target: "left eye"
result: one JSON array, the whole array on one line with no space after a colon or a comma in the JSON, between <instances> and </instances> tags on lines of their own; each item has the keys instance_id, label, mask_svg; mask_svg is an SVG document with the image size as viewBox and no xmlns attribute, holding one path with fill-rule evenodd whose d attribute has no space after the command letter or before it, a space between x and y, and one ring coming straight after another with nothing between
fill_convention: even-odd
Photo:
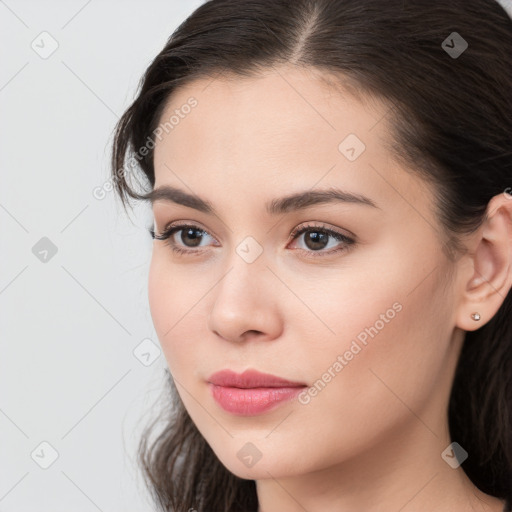
<instances>
[{"instance_id":1,"label":"left eye","mask_svg":"<svg viewBox=\"0 0 512 512\"><path fill-rule=\"evenodd\" d=\"M338 231L313 225L307 225L293 231L291 237L294 240L298 239L304 234L304 243L307 249L301 248L299 249L305 252L307 256L322 256L331 254L340 251L345 250L356 241ZM334 242L329 248L329 238ZM322 250L328 248L331 250Z\"/></svg>"},{"instance_id":2,"label":"left eye","mask_svg":"<svg viewBox=\"0 0 512 512\"><path fill-rule=\"evenodd\" d=\"M293 242L298 239L305 233L304 242L306 248L300 246L299 250L309 256L315 257L333 253L338 251L345 250L351 245L355 243L353 239L337 231L323 227L307 225L294 230L290 236ZM202 247L201 243L204 239L205 235L214 239L212 235L206 231L195 225L182 224L178 225L170 226L160 234L156 234L152 228L148 228L153 239L161 240L165 240L174 252L182 254L194 254L202 251L193 249L195 248ZM179 238L183 245L177 243L174 235L181 231ZM329 240L332 240L333 244L329 247Z\"/></svg>"}]
</instances>

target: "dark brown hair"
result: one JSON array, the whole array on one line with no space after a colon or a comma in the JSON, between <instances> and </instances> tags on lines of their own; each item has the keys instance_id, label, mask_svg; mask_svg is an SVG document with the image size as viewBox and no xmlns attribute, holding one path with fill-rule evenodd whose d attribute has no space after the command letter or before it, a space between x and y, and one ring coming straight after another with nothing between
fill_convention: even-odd
<instances>
[{"instance_id":1,"label":"dark brown hair","mask_svg":"<svg viewBox=\"0 0 512 512\"><path fill-rule=\"evenodd\" d=\"M151 191L155 181L153 162L154 136L164 108L172 92L195 79L220 76L250 77L284 63L316 69L351 84L357 92L385 100L393 129L391 151L414 172L436 187L436 212L451 255L464 251L459 235L473 232L484 220L489 199L512 186L512 21L496 0L213 0L205 2L178 27L143 75L137 97L116 126L112 158L112 179L124 206L132 199L146 200L146 191L136 191L131 179L138 175L126 169L128 156ZM452 389L448 413L451 436L471 454L461 466L475 485L486 493L508 500L508 508L512 499L512 298L510 292L496 315L481 328L466 334ZM167 370L169 398L175 409L163 409L164 429L150 442L155 423L150 424L140 443L139 455L149 489L162 510L212 512L257 511L256 482L238 478L224 467L194 425L176 391L172 377ZM459 50L462 39L469 45L459 56L450 51L456 40Z\"/></svg>"}]
</instances>

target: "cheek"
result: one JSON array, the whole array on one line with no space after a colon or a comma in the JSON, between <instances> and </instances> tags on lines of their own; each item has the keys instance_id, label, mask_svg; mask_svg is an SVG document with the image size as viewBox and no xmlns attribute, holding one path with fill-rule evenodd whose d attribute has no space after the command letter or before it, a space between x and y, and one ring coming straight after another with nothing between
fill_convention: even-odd
<instances>
[{"instance_id":1,"label":"cheek","mask_svg":"<svg viewBox=\"0 0 512 512\"><path fill-rule=\"evenodd\" d=\"M179 326L178 322L180 309L179 298L182 291L178 282L172 275L172 269L164 263L162 256L157 249L154 249L151 261L148 278L148 299L153 323L170 370L174 374L173 364L176 360L176 354L173 353L171 341L176 330Z\"/></svg>"},{"instance_id":2,"label":"cheek","mask_svg":"<svg viewBox=\"0 0 512 512\"><path fill-rule=\"evenodd\" d=\"M152 318L155 329L162 343L163 339L160 337L164 328L164 318L169 311L167 304L171 297L171 290L168 289L168 280L164 271L155 254L154 248L149 270L148 281L148 299Z\"/></svg>"},{"instance_id":3,"label":"cheek","mask_svg":"<svg viewBox=\"0 0 512 512\"><path fill-rule=\"evenodd\" d=\"M449 349L450 329L450 317L449 298L442 290L441 283L434 276L412 292L409 286L396 286L400 281L397 274L388 284L384 279L372 288L372 294L344 306L346 311L339 314L337 322L333 324L338 335L337 341L323 346L310 363L315 369L315 390L310 397L304 397L304 412L313 424L320 415L326 417L322 428L326 439L352 439L357 444L366 444L402 421L414 420L411 410L419 414L428 399L434 396L439 386L445 384L446 356Z\"/></svg>"},{"instance_id":4,"label":"cheek","mask_svg":"<svg viewBox=\"0 0 512 512\"><path fill-rule=\"evenodd\" d=\"M412 383L429 380L428 371L439 371L450 336L452 298L448 289L443 286L446 280L446 263L431 250L436 242L433 238L430 248L424 247L426 234L422 234L416 244L405 239L381 246L379 251L369 251L357 260L358 267L352 272L344 272L341 277L330 280L328 288L319 300L318 309L326 322L336 334L330 334L327 339L332 362L340 355L346 354L347 365L346 380L357 388L364 382L373 390L373 382L378 382L379 371L394 384L408 392ZM386 389L381 381L380 386Z\"/></svg>"},{"instance_id":5,"label":"cheek","mask_svg":"<svg viewBox=\"0 0 512 512\"><path fill-rule=\"evenodd\" d=\"M165 254L166 248L155 248L152 256L148 278L148 298L152 320L171 373L179 378L179 372L189 368L195 368L198 357L197 344L196 344L198 333L204 329L205 313L201 308L201 301L204 297L207 290L213 286L213 282L197 279L197 272L185 271L169 261L169 257Z\"/></svg>"}]
</instances>

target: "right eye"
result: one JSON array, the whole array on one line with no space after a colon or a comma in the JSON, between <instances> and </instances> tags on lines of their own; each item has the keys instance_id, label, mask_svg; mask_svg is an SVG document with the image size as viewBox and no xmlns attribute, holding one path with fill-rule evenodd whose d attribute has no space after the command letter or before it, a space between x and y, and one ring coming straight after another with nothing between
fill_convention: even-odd
<instances>
[{"instance_id":1,"label":"right eye","mask_svg":"<svg viewBox=\"0 0 512 512\"><path fill-rule=\"evenodd\" d=\"M192 249L196 247L200 247L205 235L214 238L208 232L196 225L192 224L185 224L173 224L166 226L166 227L161 234L156 234L154 230L150 227L149 231L153 239L166 241L166 244L175 252L181 254L201 252ZM182 233L178 237L184 245L180 245L175 239L175 234L180 232ZM190 242L191 245L187 245L187 241Z\"/></svg>"}]
</instances>

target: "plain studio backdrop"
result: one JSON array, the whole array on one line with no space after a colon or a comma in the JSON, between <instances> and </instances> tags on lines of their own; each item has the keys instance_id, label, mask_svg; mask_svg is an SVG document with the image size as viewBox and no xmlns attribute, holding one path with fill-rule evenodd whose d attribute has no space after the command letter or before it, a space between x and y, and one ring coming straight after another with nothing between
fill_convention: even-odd
<instances>
[{"instance_id":1,"label":"plain studio backdrop","mask_svg":"<svg viewBox=\"0 0 512 512\"><path fill-rule=\"evenodd\" d=\"M139 78L179 23L202 3L198 1L108 1L102 0L42 1L0 0L0 120L1 126L0 149L1 174L0 201L1 250L0 293L0 510L4 512L141 512L153 510L134 460L138 437L162 388L164 362L152 324L147 297L147 275L152 243L146 229L151 218L148 206L127 217L109 189L109 150L115 123L134 98Z\"/></svg>"},{"instance_id":2,"label":"plain studio backdrop","mask_svg":"<svg viewBox=\"0 0 512 512\"><path fill-rule=\"evenodd\" d=\"M135 453L142 428L156 411L150 408L162 390L165 364L151 320L147 295L147 275L152 243L146 230L151 218L149 207L138 208L129 220L110 188L109 151L115 122L133 100L140 77L177 26L203 2L176 0L141 1L87 0L50 1L0 0L0 119L1 127L0 248L2 256L0 281L0 512L142 512L154 510L135 462ZM512 14L511 0L502 0Z\"/></svg>"}]
</instances>

